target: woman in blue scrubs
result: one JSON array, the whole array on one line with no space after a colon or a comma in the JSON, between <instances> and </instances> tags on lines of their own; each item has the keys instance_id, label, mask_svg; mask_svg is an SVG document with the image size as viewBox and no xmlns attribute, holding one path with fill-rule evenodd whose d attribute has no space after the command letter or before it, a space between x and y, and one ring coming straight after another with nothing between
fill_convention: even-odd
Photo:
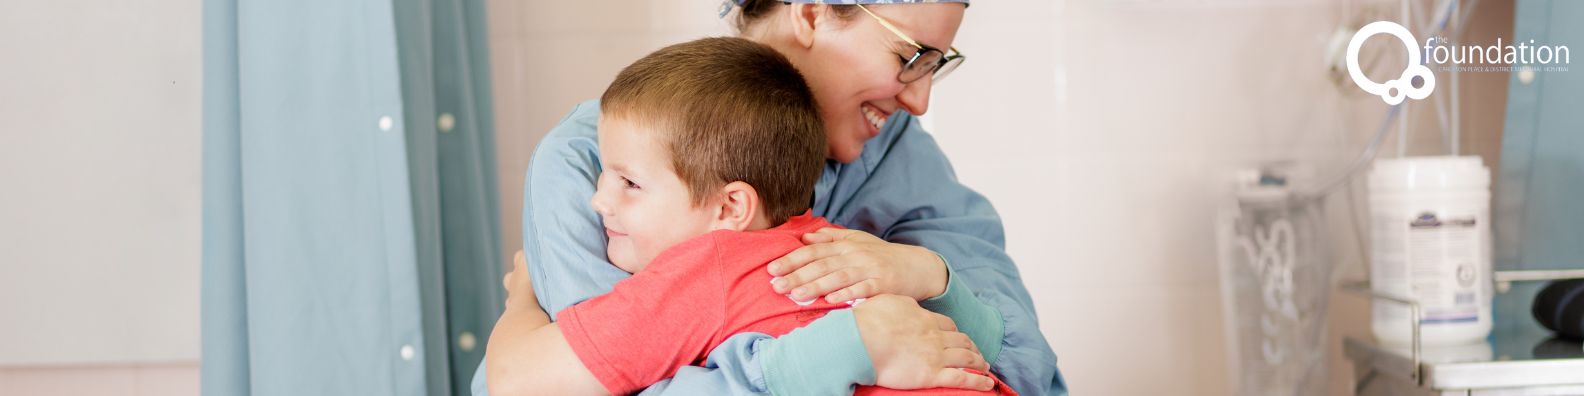
<instances>
[{"instance_id":1,"label":"woman in blue scrubs","mask_svg":"<svg viewBox=\"0 0 1584 396\"><path fill-rule=\"evenodd\" d=\"M862 340L861 334L916 334L898 326L920 322L901 319L930 314L925 309L951 311L943 302L949 295L988 305L993 316L964 318L945 311L965 333L991 334L973 339L990 367L1015 390L1024 395L1066 394L1055 356L1039 330L1032 301L1004 247L1003 225L986 198L958 182L941 149L915 118L928 110L931 87L965 60L952 46L968 1L842 0L727 0L722 14L735 8L739 35L779 50L797 66L812 87L827 127L828 165L816 187L812 212L850 230L827 230L804 237L808 245L771 264L769 270L782 281L770 287L799 299L823 297L836 302L882 294L910 296L920 307L894 306L853 315L829 315L778 339L755 333L735 335L710 354L706 367L687 367L643 393L690 394L844 394L855 384L873 384L877 375L924 375L942 367L919 367L920 372L876 374L871 357L912 356L930 362L928 343L907 338ZM581 102L538 145L525 180L524 249L539 306L508 302L485 360L502 373L519 351L509 348L512 321L519 310L542 309L553 317L563 308L605 292L629 274L607 263L603 227L589 203L600 169L596 138L598 101ZM484 394L484 365L474 379L475 394Z\"/></svg>"}]
</instances>

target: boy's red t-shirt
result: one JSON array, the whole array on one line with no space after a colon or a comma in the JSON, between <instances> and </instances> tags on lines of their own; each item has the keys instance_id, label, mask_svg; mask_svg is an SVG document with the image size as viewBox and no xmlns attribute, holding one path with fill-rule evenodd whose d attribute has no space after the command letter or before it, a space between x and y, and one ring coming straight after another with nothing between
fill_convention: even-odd
<instances>
[{"instance_id":1,"label":"boy's red t-shirt","mask_svg":"<svg viewBox=\"0 0 1584 396\"><path fill-rule=\"evenodd\" d=\"M804 245L800 236L833 225L824 219L805 213L769 230L746 232L720 230L683 242L664 251L643 270L617 283L611 292L566 308L557 315L558 327L579 359L612 394L630 394L673 375L684 365L703 365L710 351L735 334L754 331L777 337L809 323L831 310L851 307L845 303L826 303L822 298L803 306L772 290L766 264ZM889 388L859 389L865 394L889 393ZM998 379L996 389L1011 392ZM950 394L963 394L963 390L951 390Z\"/></svg>"}]
</instances>

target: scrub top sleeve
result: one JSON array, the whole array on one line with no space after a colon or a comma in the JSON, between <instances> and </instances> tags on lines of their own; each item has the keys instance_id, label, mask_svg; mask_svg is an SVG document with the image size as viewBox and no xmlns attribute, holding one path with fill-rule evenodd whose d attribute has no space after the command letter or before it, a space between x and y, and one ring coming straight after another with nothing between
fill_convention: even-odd
<instances>
[{"instance_id":1,"label":"scrub top sleeve","mask_svg":"<svg viewBox=\"0 0 1584 396\"><path fill-rule=\"evenodd\" d=\"M775 339L764 333L739 333L729 338L710 352L703 367L687 366L680 368L673 377L654 383L639 394L643 395L770 395L763 373L760 349L775 343Z\"/></svg>"},{"instance_id":2,"label":"scrub top sleeve","mask_svg":"<svg viewBox=\"0 0 1584 396\"><path fill-rule=\"evenodd\" d=\"M763 366L765 380L773 395L851 395L856 385L874 385L876 378L872 361L861 338L853 311L849 309L831 310L824 316L805 326L783 335L760 353L767 361Z\"/></svg>"},{"instance_id":3,"label":"scrub top sleeve","mask_svg":"<svg viewBox=\"0 0 1584 396\"><path fill-rule=\"evenodd\" d=\"M943 261L948 263L948 286L941 295L921 301L920 306L926 309L946 316L952 319L959 331L969 336L987 361L995 362L1002 346L1003 327L1004 321L997 310L981 302L973 293L947 261L942 257Z\"/></svg>"}]
</instances>

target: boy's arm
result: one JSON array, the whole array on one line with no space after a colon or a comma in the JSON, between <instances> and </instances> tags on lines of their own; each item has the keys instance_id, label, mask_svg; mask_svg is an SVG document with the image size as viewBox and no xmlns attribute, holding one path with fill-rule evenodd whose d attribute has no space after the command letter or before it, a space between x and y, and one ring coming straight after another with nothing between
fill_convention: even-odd
<instances>
[{"instance_id":1,"label":"boy's arm","mask_svg":"<svg viewBox=\"0 0 1584 396\"><path fill-rule=\"evenodd\" d=\"M609 395L606 389L582 363L573 351L557 325L552 322L527 333L515 333L510 337L491 338L497 342L490 343L488 354L494 354L499 350L516 349L515 356L527 358L493 361L488 366L488 378L497 379L489 381L489 394L501 396L540 394L575 395ZM496 331L503 331L502 327L498 325ZM516 331L508 327L507 332Z\"/></svg>"},{"instance_id":2,"label":"boy's arm","mask_svg":"<svg viewBox=\"0 0 1584 396\"><path fill-rule=\"evenodd\" d=\"M549 316L539 308L522 251L518 252L514 259L514 269L504 277L503 284L508 292L506 311L497 322L487 345L486 362L489 394L503 396L526 394L552 394L601 395L608 394L604 388L575 355L557 325L551 323Z\"/></svg>"},{"instance_id":3,"label":"boy's arm","mask_svg":"<svg viewBox=\"0 0 1584 396\"><path fill-rule=\"evenodd\" d=\"M556 322L537 331L524 342L531 350L517 350L517 354L545 352L553 355L498 360L524 359L516 364L537 365L545 362L581 366L576 370L548 374L535 373L527 379L512 379L533 392L544 392L547 388L539 387L541 380L569 380L585 385L590 379L603 390L617 394L635 393L654 383L673 376L680 369L706 356L713 339L718 339L724 321L726 277L721 273L721 260L717 252L716 234L709 234L673 246L649 263L645 269L616 284L610 292L561 310L556 316ZM510 376L523 373L512 372L499 375ZM513 338L517 334L505 334L503 338ZM584 390L575 387L565 392Z\"/></svg>"},{"instance_id":4,"label":"boy's arm","mask_svg":"<svg viewBox=\"0 0 1584 396\"><path fill-rule=\"evenodd\" d=\"M521 251L514 257L514 268L504 276L503 285L507 290L507 310L498 321L487 348L486 365L481 365L473 383L474 395L510 395L551 391L570 394L609 394L571 349L563 333L538 306L530 277L521 275L530 273ZM769 386L760 370L744 370L736 366L742 364L759 364L760 349L776 340L762 333L742 333L731 337L709 354L704 367L682 366L674 377L662 380L645 389L641 394L711 394L760 395L769 393ZM783 388L800 389L789 394L825 394L817 390L849 389L853 381L841 380L855 374L842 374L842 368L858 374L860 383L873 383L873 375L868 356L855 328L850 331L827 331L824 335L789 343L786 348L797 352L791 356L805 360L848 363L837 365L820 365L820 369L797 376L803 383L783 384ZM829 315L809 327L821 327L820 322L852 322L851 318ZM548 381L567 379L568 388L550 388L561 384ZM793 332L813 333L805 328ZM731 388L729 393L719 392Z\"/></svg>"}]
</instances>

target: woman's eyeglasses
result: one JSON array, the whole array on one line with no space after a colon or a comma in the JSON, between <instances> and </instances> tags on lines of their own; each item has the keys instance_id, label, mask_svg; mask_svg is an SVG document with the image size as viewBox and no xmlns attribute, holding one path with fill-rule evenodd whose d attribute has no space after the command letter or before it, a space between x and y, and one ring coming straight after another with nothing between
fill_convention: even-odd
<instances>
[{"instance_id":1,"label":"woman's eyeglasses","mask_svg":"<svg viewBox=\"0 0 1584 396\"><path fill-rule=\"evenodd\" d=\"M949 47L951 54L929 46L923 45L903 33L888 21L875 14L860 4L856 6L872 17L884 27L917 49L911 58L907 59L897 77L901 83L911 83L933 73L933 81L937 82L943 79L959 66L964 61L964 56L955 47Z\"/></svg>"}]
</instances>

